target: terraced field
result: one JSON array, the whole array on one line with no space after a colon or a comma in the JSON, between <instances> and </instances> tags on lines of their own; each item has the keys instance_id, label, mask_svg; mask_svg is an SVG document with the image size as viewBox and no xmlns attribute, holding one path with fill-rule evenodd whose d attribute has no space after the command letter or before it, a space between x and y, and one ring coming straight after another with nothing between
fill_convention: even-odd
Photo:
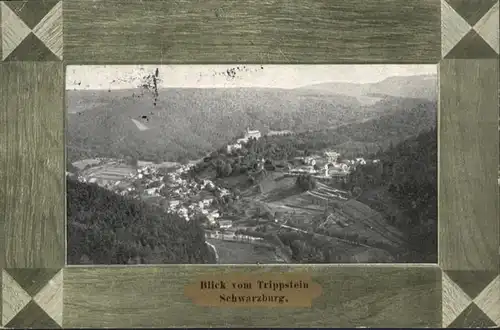
<instances>
[{"instance_id":1,"label":"terraced field","mask_svg":"<svg viewBox=\"0 0 500 330\"><path fill-rule=\"evenodd\" d=\"M72 165L80 170L84 169L87 166L94 166L98 165L101 161L97 159L87 159L78 161L72 163Z\"/></svg>"},{"instance_id":2,"label":"terraced field","mask_svg":"<svg viewBox=\"0 0 500 330\"><path fill-rule=\"evenodd\" d=\"M107 164L107 165L95 167L90 169L83 174L86 176L91 176L103 180L117 181L126 178L127 176L135 171L132 167L130 167L123 165L117 165Z\"/></svg>"}]
</instances>

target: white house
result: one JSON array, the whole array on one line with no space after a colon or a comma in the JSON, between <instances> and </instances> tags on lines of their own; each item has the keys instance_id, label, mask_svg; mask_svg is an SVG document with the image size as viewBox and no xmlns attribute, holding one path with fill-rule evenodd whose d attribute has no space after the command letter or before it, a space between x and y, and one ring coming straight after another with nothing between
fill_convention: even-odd
<instances>
[{"instance_id":1,"label":"white house","mask_svg":"<svg viewBox=\"0 0 500 330\"><path fill-rule=\"evenodd\" d=\"M180 201L178 200L171 200L170 199L169 204L171 207L175 207L179 205L180 205Z\"/></svg>"},{"instance_id":2,"label":"white house","mask_svg":"<svg viewBox=\"0 0 500 330\"><path fill-rule=\"evenodd\" d=\"M204 178L202 185L201 184L201 189L205 189L207 186L212 187L213 185L213 183L209 180L205 180Z\"/></svg>"},{"instance_id":3,"label":"white house","mask_svg":"<svg viewBox=\"0 0 500 330\"><path fill-rule=\"evenodd\" d=\"M245 134L245 138L247 139L252 138L259 139L261 136L261 132L257 130L249 130L247 127L247 130Z\"/></svg>"},{"instance_id":4,"label":"white house","mask_svg":"<svg viewBox=\"0 0 500 330\"><path fill-rule=\"evenodd\" d=\"M235 143L237 144L228 145L227 148L227 153L231 153L236 150L238 150L242 148L242 145L239 143Z\"/></svg>"},{"instance_id":5,"label":"white house","mask_svg":"<svg viewBox=\"0 0 500 330\"><path fill-rule=\"evenodd\" d=\"M347 164L341 163L337 163L332 166L337 170L346 171L348 171L349 168Z\"/></svg>"},{"instance_id":6,"label":"white house","mask_svg":"<svg viewBox=\"0 0 500 330\"><path fill-rule=\"evenodd\" d=\"M334 151L327 151L324 153L329 162L336 162L340 154Z\"/></svg>"},{"instance_id":7,"label":"white house","mask_svg":"<svg viewBox=\"0 0 500 330\"><path fill-rule=\"evenodd\" d=\"M146 194L151 195L153 195L157 193L158 189L159 188L148 188L150 189L145 189Z\"/></svg>"},{"instance_id":8,"label":"white house","mask_svg":"<svg viewBox=\"0 0 500 330\"><path fill-rule=\"evenodd\" d=\"M232 227L232 221L230 220L219 220L219 222L218 223L220 228L228 228Z\"/></svg>"},{"instance_id":9,"label":"white house","mask_svg":"<svg viewBox=\"0 0 500 330\"><path fill-rule=\"evenodd\" d=\"M227 189L222 188L220 191L221 196L223 197L231 194L229 192Z\"/></svg>"},{"instance_id":10,"label":"white house","mask_svg":"<svg viewBox=\"0 0 500 330\"><path fill-rule=\"evenodd\" d=\"M207 218L211 224L214 224L215 223L215 219L212 214L207 214Z\"/></svg>"},{"instance_id":11,"label":"white house","mask_svg":"<svg viewBox=\"0 0 500 330\"><path fill-rule=\"evenodd\" d=\"M304 158L304 162L306 165L310 165L312 166L316 165L316 160L312 157L306 157Z\"/></svg>"},{"instance_id":12,"label":"white house","mask_svg":"<svg viewBox=\"0 0 500 330\"><path fill-rule=\"evenodd\" d=\"M365 158L356 158L356 163L358 164L365 165L366 163L367 162L363 159Z\"/></svg>"},{"instance_id":13,"label":"white house","mask_svg":"<svg viewBox=\"0 0 500 330\"><path fill-rule=\"evenodd\" d=\"M213 199L208 198L203 200L202 201L203 205L206 207L210 206L211 202L212 204Z\"/></svg>"},{"instance_id":14,"label":"white house","mask_svg":"<svg viewBox=\"0 0 500 330\"><path fill-rule=\"evenodd\" d=\"M183 217L188 221L189 219L188 214L188 210L184 207L183 207L178 210L178 214Z\"/></svg>"}]
</instances>

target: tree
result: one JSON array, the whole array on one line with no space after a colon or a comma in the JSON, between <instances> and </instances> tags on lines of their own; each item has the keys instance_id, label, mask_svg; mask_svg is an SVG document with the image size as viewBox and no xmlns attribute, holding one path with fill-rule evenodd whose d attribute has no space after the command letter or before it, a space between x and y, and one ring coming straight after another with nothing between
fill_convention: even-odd
<instances>
[{"instance_id":1,"label":"tree","mask_svg":"<svg viewBox=\"0 0 500 330\"><path fill-rule=\"evenodd\" d=\"M361 195L362 191L362 190L359 186L355 186L353 189L353 194L355 197L359 197Z\"/></svg>"},{"instance_id":2,"label":"tree","mask_svg":"<svg viewBox=\"0 0 500 330\"><path fill-rule=\"evenodd\" d=\"M232 173L233 175L237 175L241 174L241 165L240 167L239 163L235 163L232 167Z\"/></svg>"},{"instance_id":3,"label":"tree","mask_svg":"<svg viewBox=\"0 0 500 330\"><path fill-rule=\"evenodd\" d=\"M228 163L227 163L223 165L222 170L222 175L226 177L230 176L232 174L233 170L230 164Z\"/></svg>"},{"instance_id":4,"label":"tree","mask_svg":"<svg viewBox=\"0 0 500 330\"><path fill-rule=\"evenodd\" d=\"M316 180L310 175L299 175L296 180L296 185L300 188L305 191L310 190L312 190L316 188Z\"/></svg>"},{"instance_id":5,"label":"tree","mask_svg":"<svg viewBox=\"0 0 500 330\"><path fill-rule=\"evenodd\" d=\"M136 158L129 156L125 159L126 164L133 167L137 167L138 165L138 160Z\"/></svg>"}]
</instances>

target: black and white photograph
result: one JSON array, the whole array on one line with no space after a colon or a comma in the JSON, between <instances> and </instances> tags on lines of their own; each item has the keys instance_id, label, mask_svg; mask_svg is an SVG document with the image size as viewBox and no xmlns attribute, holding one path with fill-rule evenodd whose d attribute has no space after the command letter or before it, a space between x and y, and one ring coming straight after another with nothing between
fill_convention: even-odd
<instances>
[{"instance_id":1,"label":"black and white photograph","mask_svg":"<svg viewBox=\"0 0 500 330\"><path fill-rule=\"evenodd\" d=\"M437 263L437 129L438 85L437 65L232 65L78 65L66 67L66 128L67 263L71 265L156 264L272 264Z\"/></svg>"}]
</instances>

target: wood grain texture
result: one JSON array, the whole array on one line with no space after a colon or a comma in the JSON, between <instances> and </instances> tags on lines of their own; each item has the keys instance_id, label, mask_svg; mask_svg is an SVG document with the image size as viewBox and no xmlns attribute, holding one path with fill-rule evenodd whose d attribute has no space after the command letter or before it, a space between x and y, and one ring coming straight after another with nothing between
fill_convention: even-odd
<instances>
[{"instance_id":1,"label":"wood grain texture","mask_svg":"<svg viewBox=\"0 0 500 330\"><path fill-rule=\"evenodd\" d=\"M407 1L403 0L383 0L375 1L353 0L328 1L314 0L272 0L268 1L244 0L225 1L217 0L172 0L168 1L152 0L65 0L63 5L64 11L64 56L68 63L214 63L371 63L437 63L440 58L440 0Z\"/></svg>"},{"instance_id":2,"label":"wood grain texture","mask_svg":"<svg viewBox=\"0 0 500 330\"><path fill-rule=\"evenodd\" d=\"M493 321L500 327L500 308L497 307L500 306L500 274L474 299L474 303Z\"/></svg>"},{"instance_id":3,"label":"wood grain texture","mask_svg":"<svg viewBox=\"0 0 500 330\"><path fill-rule=\"evenodd\" d=\"M2 18L2 13L0 12L0 41L0 45L4 44L3 43L3 27L1 22ZM3 47L4 46L0 46L0 59L1 57L3 60ZM2 10L0 4L0 10L1 11Z\"/></svg>"},{"instance_id":4,"label":"wood grain texture","mask_svg":"<svg viewBox=\"0 0 500 330\"><path fill-rule=\"evenodd\" d=\"M6 246L1 251L5 256L5 268L54 268L63 267L65 263L64 163L63 106L64 81L63 72L63 65L59 63L14 62L0 64L0 160L4 165L0 175L0 181L4 186L4 196L0 211L4 218L5 223L2 229Z\"/></svg>"},{"instance_id":5,"label":"wood grain texture","mask_svg":"<svg viewBox=\"0 0 500 330\"><path fill-rule=\"evenodd\" d=\"M472 28L463 17L462 17L453 9L449 3L444 0L441 0L441 48L443 57L447 55L459 42Z\"/></svg>"},{"instance_id":6,"label":"wood grain texture","mask_svg":"<svg viewBox=\"0 0 500 330\"><path fill-rule=\"evenodd\" d=\"M26 37L31 31L24 21L18 17L4 2L0 2L1 16L1 24L4 28L2 36L2 43L3 55L2 59L5 59Z\"/></svg>"},{"instance_id":7,"label":"wood grain texture","mask_svg":"<svg viewBox=\"0 0 500 330\"><path fill-rule=\"evenodd\" d=\"M442 299L443 327L448 327L467 307L471 304L472 300L455 282L451 280L444 271L442 274Z\"/></svg>"},{"instance_id":8,"label":"wood grain texture","mask_svg":"<svg viewBox=\"0 0 500 330\"><path fill-rule=\"evenodd\" d=\"M6 153L6 146L4 143L0 143L0 212L4 212L6 205L5 206L6 198L6 179L5 181L6 173L6 161L5 157L1 157ZM5 217L0 215L0 288L3 288L3 270L5 267L5 230L4 232L5 224ZM0 107L0 127L4 128L4 125L7 121L7 112ZM0 320L3 314L3 303L0 303ZM2 67L0 64L0 81L3 81L3 74ZM0 290L0 302L4 301L3 300L3 290ZM1 36L1 24L0 22L0 38ZM2 327L3 323L0 321L0 328ZM0 137L3 138L1 131L0 133ZM0 53L2 51L0 46Z\"/></svg>"},{"instance_id":9,"label":"wood grain texture","mask_svg":"<svg viewBox=\"0 0 500 330\"><path fill-rule=\"evenodd\" d=\"M438 187L439 213L439 265L446 270L498 270L499 222L498 187L497 180L499 159L498 144L498 86L499 60L442 60L439 67L440 78L439 145L439 183Z\"/></svg>"},{"instance_id":10,"label":"wood grain texture","mask_svg":"<svg viewBox=\"0 0 500 330\"><path fill-rule=\"evenodd\" d=\"M475 24L474 28L483 39L498 53L500 52L499 27L499 4L498 2L492 6L492 8Z\"/></svg>"},{"instance_id":11,"label":"wood grain texture","mask_svg":"<svg viewBox=\"0 0 500 330\"><path fill-rule=\"evenodd\" d=\"M63 295L63 269L56 274L38 294L33 297L33 299L41 309L45 311L49 317L51 317L58 325L62 326Z\"/></svg>"},{"instance_id":12,"label":"wood grain texture","mask_svg":"<svg viewBox=\"0 0 500 330\"><path fill-rule=\"evenodd\" d=\"M64 327L201 327L352 327L356 326L375 327L437 327L441 326L441 273L439 268L434 266L365 266L336 266L332 265L259 267L235 266L222 267L210 266L175 265L171 266L131 267L67 267L64 272ZM184 287L203 275L237 270L247 272L263 272L308 271L312 276L312 280L322 286L322 295L314 300L311 308L222 308L197 306L184 296Z\"/></svg>"},{"instance_id":13,"label":"wood grain texture","mask_svg":"<svg viewBox=\"0 0 500 330\"><path fill-rule=\"evenodd\" d=\"M5 325L15 317L31 300L31 296L5 271L2 271L1 278L2 276L2 299L1 304L3 308L1 316L1 325Z\"/></svg>"},{"instance_id":14,"label":"wood grain texture","mask_svg":"<svg viewBox=\"0 0 500 330\"><path fill-rule=\"evenodd\" d=\"M63 53L63 35L62 12L62 2L58 2L33 30L33 32L44 44L49 49L60 59L62 59Z\"/></svg>"}]
</instances>

